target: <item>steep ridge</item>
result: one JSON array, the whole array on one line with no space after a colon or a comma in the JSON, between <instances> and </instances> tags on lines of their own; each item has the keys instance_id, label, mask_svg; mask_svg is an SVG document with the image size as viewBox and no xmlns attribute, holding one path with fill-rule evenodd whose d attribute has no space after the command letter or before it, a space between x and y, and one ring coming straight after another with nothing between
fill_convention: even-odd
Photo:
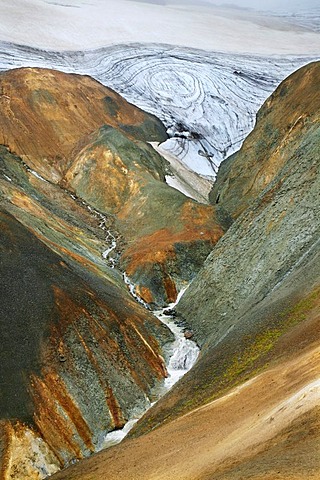
<instances>
[{"instance_id":1,"label":"steep ridge","mask_svg":"<svg viewBox=\"0 0 320 480\"><path fill-rule=\"evenodd\" d=\"M215 395L232 383L240 381L240 373L244 376L260 364L261 358L269 351L273 351L274 342L292 326L284 320L291 310L308 298L319 283L319 167L319 100L314 96L311 108L313 113L303 129L296 150L290 150L290 142L279 142L286 162L269 184L233 224L208 257L203 268L188 289L177 308L179 313L195 331L197 340L203 347L201 358L188 378L182 380L175 400L182 411ZM316 74L319 70L319 64L311 64L298 72L288 79L292 89L299 93L302 80L305 86L304 95L308 97L308 79L312 89L314 85L314 79L308 72ZM273 108L282 109L283 96L278 95L286 81L277 90L275 95L278 99ZM239 158L243 150L242 163L247 164L246 143L235 158ZM257 128L265 129L258 123L268 123L268 115L264 117L258 115ZM175 415L175 406L168 402L167 415ZM266 148L264 159L268 167L269 154ZM294 137L298 143L298 135L294 132ZM240 196L238 204L243 202Z\"/></svg>"},{"instance_id":2,"label":"steep ridge","mask_svg":"<svg viewBox=\"0 0 320 480\"><path fill-rule=\"evenodd\" d=\"M169 164L146 142L161 141L166 138L165 128L159 120L129 104L121 97L89 77L70 75L50 70L28 68L9 71L0 75L3 108L0 112L0 141L10 152L19 156L28 167L49 182L58 184L86 202L104 215L112 216L115 228L122 237L122 243L120 263L136 283L140 296L149 303L161 304L173 302L182 283L191 280L214 245L231 223L220 207L199 204L166 184L165 175L170 172Z\"/></svg>"},{"instance_id":3,"label":"steep ridge","mask_svg":"<svg viewBox=\"0 0 320 480\"><path fill-rule=\"evenodd\" d=\"M7 146L0 146L0 169L1 251L0 259L1 281L1 389L0 406L1 478L34 479L42 478L62 467L99 449L107 432L120 428L132 417L144 411L154 399L153 389L166 377L163 346L175 339L164 325L132 299L119 272L108 267L108 261L102 256L110 247L109 228L120 245L122 236L114 228L114 218L102 214L55 182L69 163L67 157L55 163L50 156L50 148L54 151L54 142L69 150L78 138L76 123L64 124L65 104L55 114L65 128L54 133L48 128L55 124L30 105L28 95L21 97L16 91L13 98L4 99L8 107L1 112L3 138ZM37 83L44 84L56 76L55 89L60 83L61 93L55 97L59 102L69 77L58 72L13 71L12 89L26 82L35 87ZM144 120L144 113L120 99L125 108L123 114L109 116L122 119L133 110L133 124L140 115L143 123L123 126L139 137L146 123L158 125L161 133L161 123L151 117ZM82 82L105 89L94 80L73 76L70 83ZM51 136L49 145L41 135L47 126ZM9 152L16 147L24 159ZM47 98L44 94L41 104L45 113ZM4 74L6 88L9 88L8 74Z\"/></svg>"},{"instance_id":4,"label":"steep ridge","mask_svg":"<svg viewBox=\"0 0 320 480\"><path fill-rule=\"evenodd\" d=\"M191 169L202 175L214 177L216 172L216 166L227 156L238 150L254 125L256 112L265 100L285 77L300 67L318 58L317 56L283 55L260 56L256 55L233 54L215 50L211 52L195 49L179 47L175 45L134 43L84 51L49 51L0 41L0 71L25 66L54 68L62 71L89 75L103 84L112 88L127 100L161 119L167 128L170 138L160 145L161 151L178 158Z\"/></svg>"},{"instance_id":5,"label":"steep ridge","mask_svg":"<svg viewBox=\"0 0 320 480\"><path fill-rule=\"evenodd\" d=\"M32 168L48 180L58 182L70 164L73 150L79 148L86 136L104 124L111 125L139 138L157 141L166 140L166 133L160 121L126 102L122 97L93 79L85 76L66 75L62 72L31 68L24 68L2 73L0 77L1 110L0 127L0 144L5 145L14 153L18 155Z\"/></svg>"},{"instance_id":6,"label":"steep ridge","mask_svg":"<svg viewBox=\"0 0 320 480\"><path fill-rule=\"evenodd\" d=\"M25 424L34 429L31 435L36 443L37 437L44 441L54 457L56 466L65 465L76 458L80 458L98 449L105 433L116 428L121 428L136 409L144 409L152 397L151 388L166 374L160 347L172 337L162 325L135 303L121 286L121 279L96 275L87 267L66 257L59 256L47 247L33 234L3 210L1 214L1 325L2 337L1 362L1 418L13 423L11 437L27 434ZM9 439L5 442L4 457L8 457L5 467L12 471L19 470L15 478L34 478L22 476L27 463L32 463L32 437L28 450L18 445L16 451Z\"/></svg>"},{"instance_id":7,"label":"steep ridge","mask_svg":"<svg viewBox=\"0 0 320 480\"><path fill-rule=\"evenodd\" d=\"M218 201L235 220L229 230L217 244L178 305L177 311L193 329L202 348L198 362L182 380L142 418L124 443L54 477L58 479L103 479L107 470L108 478L141 479L240 479L245 476L255 479L312 479L320 476L318 449L320 435L317 406L319 402L319 291L320 287L319 210L320 205L319 148L320 139L319 100L315 87L320 67L319 63L306 66L281 84L275 93L258 114L256 130L245 142L241 151L221 166L221 176L217 183ZM238 178L233 173L233 162L237 163ZM298 111L297 118L293 112L296 107ZM301 112L298 105L301 97Z\"/></svg>"},{"instance_id":8,"label":"steep ridge","mask_svg":"<svg viewBox=\"0 0 320 480\"><path fill-rule=\"evenodd\" d=\"M235 218L244 211L208 259L198 286L201 291L206 283L207 292L214 291L209 307L201 310L201 322L198 326L199 340L202 344L209 333L215 342L235 323L232 319L236 310L238 318L264 298L278 286L312 248L318 247L319 231L319 221L317 217L319 182L318 174L319 155L318 151L320 110L316 84L320 73L320 62L302 68L282 83L258 114L257 126L237 155L229 159L230 174L224 182L219 180L214 190L218 191L219 203ZM180 303L181 313L192 317L195 312L189 309L192 303L191 296L198 299L196 282L188 291L190 304ZM249 178L247 166L254 179ZM234 198L230 192L234 187ZM286 111L288 119L284 122ZM229 298L226 303L226 292ZM277 122L280 115L279 127Z\"/></svg>"}]
</instances>

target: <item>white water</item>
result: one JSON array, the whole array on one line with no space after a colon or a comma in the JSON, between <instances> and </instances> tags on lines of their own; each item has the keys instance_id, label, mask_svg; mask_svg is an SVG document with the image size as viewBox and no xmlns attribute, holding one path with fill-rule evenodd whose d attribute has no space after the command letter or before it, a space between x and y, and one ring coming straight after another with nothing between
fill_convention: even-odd
<instances>
[{"instance_id":1,"label":"white water","mask_svg":"<svg viewBox=\"0 0 320 480\"><path fill-rule=\"evenodd\" d=\"M137 422L140 418L134 418L136 419L129 420L122 429L113 431L108 433L105 437L103 441L101 449L109 448L121 442Z\"/></svg>"},{"instance_id":2,"label":"white water","mask_svg":"<svg viewBox=\"0 0 320 480\"><path fill-rule=\"evenodd\" d=\"M183 332L183 328L178 326L174 321L173 317L163 312L176 307L187 287L179 292L176 302L170 304L166 307L162 309L153 311L153 314L171 330L175 336L175 340L172 344L170 358L167 367L168 376L165 380L163 386L159 391L159 399L172 388L172 386L188 372L196 362L200 351L196 343L191 340L186 339ZM126 424L123 429L111 432L106 435L101 448L108 448L121 442L141 417L143 414L136 418L130 419ZM130 292L137 301L147 308L148 306L136 293L134 285L124 271L123 276L125 282L128 286ZM149 408L154 405L154 401Z\"/></svg>"},{"instance_id":3,"label":"white water","mask_svg":"<svg viewBox=\"0 0 320 480\"><path fill-rule=\"evenodd\" d=\"M84 205L90 213L100 220L99 228L103 230L106 234L105 240L107 248L101 253L103 259L107 260L109 267L113 269L116 265L116 259L109 255L117 248L116 238L113 234L107 227L108 222L107 217L92 207L85 201L81 200L82 205ZM70 197L77 202L77 197L73 194L69 192ZM30 169L26 166L27 170L33 173Z\"/></svg>"},{"instance_id":4,"label":"white water","mask_svg":"<svg viewBox=\"0 0 320 480\"><path fill-rule=\"evenodd\" d=\"M173 317L164 313L167 309L173 309L178 303L187 289L187 287L180 291L176 301L164 309L153 312L156 317L166 325L175 334L175 340L172 345L172 353L167 367L168 375L164 383L164 390L163 394L167 392L174 384L192 368L198 357L199 353L199 348L194 341L186 339L183 332L183 328L179 327L174 321Z\"/></svg>"},{"instance_id":5,"label":"white water","mask_svg":"<svg viewBox=\"0 0 320 480\"><path fill-rule=\"evenodd\" d=\"M126 273L125 271L123 274L123 278L126 285L127 285L130 292L137 302L144 306L146 309L150 310L150 309L147 303L142 300L136 293L135 285L132 283Z\"/></svg>"},{"instance_id":6,"label":"white water","mask_svg":"<svg viewBox=\"0 0 320 480\"><path fill-rule=\"evenodd\" d=\"M168 375L164 382L163 386L157 389L157 395L159 399L172 388L175 383L192 368L198 357L199 353L199 349L195 342L185 338L183 328L176 324L172 316L165 313L168 310L174 309L188 287L180 291L176 301L162 309L151 312L171 330L175 337L175 339L171 346L168 365L166 366ZM99 227L107 234L105 238L108 248L102 252L102 257L109 261L111 268L115 268L115 260L109 257L110 253L117 248L117 243L116 238L113 234L107 227L107 218L84 201L82 203L94 216L100 220ZM141 417L155 402L151 403L145 411L128 421L122 429L112 431L106 434L97 450L108 448L121 442ZM150 311L149 305L140 298L136 292L136 288L126 273L127 272L123 272L123 279L133 297L139 303ZM70 193L72 199L77 200L76 196Z\"/></svg>"},{"instance_id":7,"label":"white water","mask_svg":"<svg viewBox=\"0 0 320 480\"><path fill-rule=\"evenodd\" d=\"M115 265L114 260L113 258L109 258L110 253L115 250L117 246L116 239L112 233L111 234L110 230L107 230L107 235L105 239L108 245L109 243L110 245L102 254L102 257L107 260L109 260L111 268L114 268ZM110 240L111 240L111 244L110 244Z\"/></svg>"}]
</instances>

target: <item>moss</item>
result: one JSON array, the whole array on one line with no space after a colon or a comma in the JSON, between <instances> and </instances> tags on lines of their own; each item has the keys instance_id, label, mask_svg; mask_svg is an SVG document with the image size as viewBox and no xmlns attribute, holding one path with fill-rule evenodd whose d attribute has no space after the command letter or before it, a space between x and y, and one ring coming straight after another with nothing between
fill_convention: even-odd
<instances>
[{"instance_id":1,"label":"moss","mask_svg":"<svg viewBox=\"0 0 320 480\"><path fill-rule=\"evenodd\" d=\"M265 325L265 330L254 335L247 335L242 338L238 339L238 346L231 353L225 352L223 356L225 360L219 365L210 364L207 368L207 370L202 372L202 381L192 386L192 394L187 401L181 401L175 409L173 417L221 397L227 393L230 389L242 384L269 368L270 364L275 362L277 359L274 354L274 350L278 345L282 337L295 327L306 320L310 311L316 307L319 298L320 288L317 288L303 299L294 305L278 313L276 317L268 318L268 325Z\"/></svg>"},{"instance_id":2,"label":"moss","mask_svg":"<svg viewBox=\"0 0 320 480\"><path fill-rule=\"evenodd\" d=\"M252 367L255 363L260 358L269 352L273 347L275 343L281 335L281 330L273 329L265 332L259 335L258 336L253 343L252 342L239 358L233 358L231 365L228 367L223 376L228 382L235 380L242 374Z\"/></svg>"},{"instance_id":3,"label":"moss","mask_svg":"<svg viewBox=\"0 0 320 480\"><path fill-rule=\"evenodd\" d=\"M210 401L220 396L226 391L252 378L269 367L271 362L276 360L273 356L273 352L281 339L286 334L296 326L300 324L306 320L310 311L316 307L319 298L320 288L317 288L307 296L292 306L278 313L277 318L270 318L268 323L269 325L263 332L259 333L255 336L246 336L238 343L243 346L242 350L228 359L224 366L224 373L213 378L205 388L215 387L216 392L205 400ZM203 384L200 389L203 390Z\"/></svg>"},{"instance_id":4,"label":"moss","mask_svg":"<svg viewBox=\"0 0 320 480\"><path fill-rule=\"evenodd\" d=\"M284 327L289 327L297 324L305 320L308 312L312 310L316 305L317 300L318 302L320 292L320 288L316 288L312 293L302 300L296 304L295 304L293 308L290 308L280 313L280 316L283 320L285 317Z\"/></svg>"}]
</instances>

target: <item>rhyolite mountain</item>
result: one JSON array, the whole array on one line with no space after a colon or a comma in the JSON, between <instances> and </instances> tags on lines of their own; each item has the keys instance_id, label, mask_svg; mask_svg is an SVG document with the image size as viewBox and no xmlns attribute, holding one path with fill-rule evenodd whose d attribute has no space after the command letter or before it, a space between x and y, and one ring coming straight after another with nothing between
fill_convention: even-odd
<instances>
[{"instance_id":1,"label":"rhyolite mountain","mask_svg":"<svg viewBox=\"0 0 320 480\"><path fill-rule=\"evenodd\" d=\"M132 298L123 280L124 271L135 284L136 292L149 304L165 304L176 299L179 288L193 278L213 246L228 228L230 219L219 206L202 205L165 184L165 174L170 173L168 163L147 143L166 139L165 128L159 120L128 103L117 94L91 78L43 69L24 68L5 72L0 75L0 196L1 356L0 438L1 444L1 473L4 477L19 479L43 478L69 464L100 449L107 432L122 428L129 419L144 411L155 398L155 391L167 374L165 364L169 344L174 336L164 325Z\"/></svg>"},{"instance_id":2,"label":"rhyolite mountain","mask_svg":"<svg viewBox=\"0 0 320 480\"><path fill-rule=\"evenodd\" d=\"M316 62L304 67L285 80L265 103L258 113L256 126L237 153L222 163L217 180L210 195L212 203L223 210L225 218L233 219L230 228L218 242L177 306L177 315L189 324L202 348L199 360L186 376L164 397L145 414L123 443L57 474L56 479L119 479L239 480L246 477L255 480L314 479L320 476L319 442L320 438L319 386L320 280L320 222L319 218L320 202L320 101L318 83L320 76L320 63Z\"/></svg>"},{"instance_id":3,"label":"rhyolite mountain","mask_svg":"<svg viewBox=\"0 0 320 480\"><path fill-rule=\"evenodd\" d=\"M6 72L0 75L1 104L0 117L0 143L22 159L26 166L52 184L58 185L89 204L100 212L112 218L114 230L122 237L120 263L135 283L140 296L147 302L161 304L175 300L179 286L184 282L191 280L214 245L228 227L230 220L220 207L199 204L166 184L163 177L170 172L169 165L147 142L161 142L167 138L164 126L159 120L128 103L117 94L89 77L69 74L43 69L26 68Z\"/></svg>"}]
</instances>

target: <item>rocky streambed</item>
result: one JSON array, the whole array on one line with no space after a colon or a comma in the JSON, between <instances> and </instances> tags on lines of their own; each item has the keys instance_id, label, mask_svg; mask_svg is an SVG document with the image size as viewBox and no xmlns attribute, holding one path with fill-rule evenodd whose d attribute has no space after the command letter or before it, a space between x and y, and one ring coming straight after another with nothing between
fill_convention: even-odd
<instances>
[{"instance_id":1,"label":"rocky streambed","mask_svg":"<svg viewBox=\"0 0 320 480\"><path fill-rule=\"evenodd\" d=\"M175 308L188 287L180 291L176 301L161 309L153 310L153 314L163 323L169 328L174 335L175 339L170 346L166 356L168 358L166 367L168 375L163 384L157 388L154 394L156 398L155 402L150 402L149 409L172 388L176 382L186 374L190 370L197 360L200 350L196 343L192 339L192 332L185 329L185 327L175 321ZM102 444L101 449L108 448L121 442L142 416L144 413L131 418L122 429L110 432L106 435ZM130 292L135 299L146 308L149 306L136 294L134 285L124 272L124 280L127 285Z\"/></svg>"},{"instance_id":2,"label":"rocky streambed","mask_svg":"<svg viewBox=\"0 0 320 480\"><path fill-rule=\"evenodd\" d=\"M175 308L181 299L188 287L187 285L185 288L181 289L177 297L176 301L169 304L162 308L151 311L158 319L170 329L175 338L165 352L166 362L167 377L162 385L156 387L154 391L154 401L151 400L145 411L141 413L141 406L134 410L131 417L123 428L114 430L106 434L97 450L108 448L121 442L146 411L150 408L172 388L174 384L190 370L197 360L200 350L196 343L192 339L193 334L190 330L186 330L185 326L175 320ZM87 209L99 222L99 228L105 232L105 240L104 249L101 254L106 263L112 268L118 268L118 258L119 241L117 233L110 228L110 221L106 216L94 209L84 201L81 202ZM140 298L136 291L136 287L125 272L122 272L123 280L133 298L146 309L150 311L149 305ZM69 195L78 203L80 200L73 195Z\"/></svg>"}]
</instances>

